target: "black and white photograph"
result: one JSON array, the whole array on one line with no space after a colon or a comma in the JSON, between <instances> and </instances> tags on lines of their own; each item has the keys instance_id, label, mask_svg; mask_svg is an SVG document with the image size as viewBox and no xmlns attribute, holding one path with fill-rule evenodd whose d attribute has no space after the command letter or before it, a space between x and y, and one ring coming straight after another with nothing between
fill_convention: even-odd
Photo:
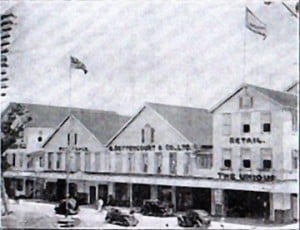
<instances>
[{"instance_id":1,"label":"black and white photograph","mask_svg":"<svg viewBox=\"0 0 300 230\"><path fill-rule=\"evenodd\" d=\"M0 5L1 27L1 193L1 229L247 229L251 230L299 229L299 0L185 0L10 0L1 0Z\"/></svg>"}]
</instances>

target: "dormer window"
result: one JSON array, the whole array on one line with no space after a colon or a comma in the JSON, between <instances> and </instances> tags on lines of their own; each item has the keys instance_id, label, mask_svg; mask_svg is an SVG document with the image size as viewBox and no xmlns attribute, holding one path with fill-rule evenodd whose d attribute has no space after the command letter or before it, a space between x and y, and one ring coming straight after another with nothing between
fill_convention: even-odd
<instances>
[{"instance_id":1,"label":"dormer window","mask_svg":"<svg viewBox=\"0 0 300 230\"><path fill-rule=\"evenodd\" d=\"M40 136L37 138L38 142L42 142L43 139L42 136Z\"/></svg>"}]
</instances>

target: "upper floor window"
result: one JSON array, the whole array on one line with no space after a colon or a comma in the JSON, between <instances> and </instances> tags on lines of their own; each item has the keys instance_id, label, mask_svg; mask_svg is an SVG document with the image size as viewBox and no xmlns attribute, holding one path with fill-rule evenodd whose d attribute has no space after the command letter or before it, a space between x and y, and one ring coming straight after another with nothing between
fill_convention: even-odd
<instances>
[{"instance_id":1,"label":"upper floor window","mask_svg":"<svg viewBox=\"0 0 300 230\"><path fill-rule=\"evenodd\" d=\"M169 170L171 174L176 174L177 166L177 156L176 152L172 152L171 154L170 152L169 163Z\"/></svg>"},{"instance_id":2,"label":"upper floor window","mask_svg":"<svg viewBox=\"0 0 300 230\"><path fill-rule=\"evenodd\" d=\"M12 166L15 167L16 165L16 155L14 152L12 155Z\"/></svg>"},{"instance_id":3,"label":"upper floor window","mask_svg":"<svg viewBox=\"0 0 300 230\"><path fill-rule=\"evenodd\" d=\"M62 152L58 152L57 155L56 165L56 169L60 169L61 168L62 156Z\"/></svg>"},{"instance_id":4,"label":"upper floor window","mask_svg":"<svg viewBox=\"0 0 300 230\"><path fill-rule=\"evenodd\" d=\"M223 148L225 149L222 149L223 167L226 169L231 169L232 165L231 161L232 157L232 149L227 148Z\"/></svg>"},{"instance_id":5,"label":"upper floor window","mask_svg":"<svg viewBox=\"0 0 300 230\"><path fill-rule=\"evenodd\" d=\"M122 170L122 154L121 153L116 153L115 155L116 159L115 163L116 161L115 166L116 172L121 172Z\"/></svg>"},{"instance_id":6,"label":"upper floor window","mask_svg":"<svg viewBox=\"0 0 300 230\"><path fill-rule=\"evenodd\" d=\"M243 95L245 96L241 96L239 99L239 104L241 109L250 108L254 107L253 106L253 97L252 97L248 95Z\"/></svg>"},{"instance_id":7,"label":"upper floor window","mask_svg":"<svg viewBox=\"0 0 300 230\"><path fill-rule=\"evenodd\" d=\"M91 170L90 166L92 165L90 163L91 159L90 160L91 155L90 152L85 152L85 169L86 171L90 171Z\"/></svg>"},{"instance_id":8,"label":"upper floor window","mask_svg":"<svg viewBox=\"0 0 300 230\"><path fill-rule=\"evenodd\" d=\"M159 174L162 172L162 154L161 152L157 152L156 154L155 152L155 160L156 158L155 162L156 160L155 165L156 169L155 172Z\"/></svg>"},{"instance_id":9,"label":"upper floor window","mask_svg":"<svg viewBox=\"0 0 300 230\"><path fill-rule=\"evenodd\" d=\"M75 157L74 155L75 159L75 162L72 163L75 164L74 171L80 171L81 169L81 153L79 152L75 152Z\"/></svg>"},{"instance_id":10,"label":"upper floor window","mask_svg":"<svg viewBox=\"0 0 300 230\"><path fill-rule=\"evenodd\" d=\"M189 152L186 152L185 155L184 171L184 174L187 175L190 173L191 161L191 156Z\"/></svg>"},{"instance_id":11,"label":"upper floor window","mask_svg":"<svg viewBox=\"0 0 300 230\"><path fill-rule=\"evenodd\" d=\"M247 169L250 168L251 168L251 153L250 149L246 148L241 148L241 155L242 163L242 167Z\"/></svg>"},{"instance_id":12,"label":"upper floor window","mask_svg":"<svg viewBox=\"0 0 300 230\"><path fill-rule=\"evenodd\" d=\"M299 155L299 154L298 150L294 149L293 151L292 149L292 169L298 169Z\"/></svg>"},{"instance_id":13,"label":"upper floor window","mask_svg":"<svg viewBox=\"0 0 300 230\"><path fill-rule=\"evenodd\" d=\"M230 135L231 133L231 114L227 113L229 114L223 114L223 124L222 131L223 135Z\"/></svg>"},{"instance_id":14,"label":"upper floor window","mask_svg":"<svg viewBox=\"0 0 300 230\"><path fill-rule=\"evenodd\" d=\"M43 168L44 166L44 158L45 157L41 156L39 158L39 167Z\"/></svg>"},{"instance_id":15,"label":"upper floor window","mask_svg":"<svg viewBox=\"0 0 300 230\"><path fill-rule=\"evenodd\" d=\"M53 154L54 153L50 152L48 154L48 169L52 169L52 160Z\"/></svg>"},{"instance_id":16,"label":"upper floor window","mask_svg":"<svg viewBox=\"0 0 300 230\"><path fill-rule=\"evenodd\" d=\"M270 148L263 148L259 151L261 152L261 168L264 170L268 170L272 168L272 149Z\"/></svg>"},{"instance_id":17,"label":"upper floor window","mask_svg":"<svg viewBox=\"0 0 300 230\"><path fill-rule=\"evenodd\" d=\"M155 129L153 128L148 124L147 123L141 131L141 139L142 143L151 144L149 143L154 143L155 139Z\"/></svg>"},{"instance_id":18,"label":"upper floor window","mask_svg":"<svg viewBox=\"0 0 300 230\"><path fill-rule=\"evenodd\" d=\"M148 173L148 153L143 153L142 158L142 171L146 173L147 171Z\"/></svg>"},{"instance_id":19,"label":"upper floor window","mask_svg":"<svg viewBox=\"0 0 300 230\"><path fill-rule=\"evenodd\" d=\"M78 134L76 133L74 133L74 144L77 145L78 141Z\"/></svg>"},{"instance_id":20,"label":"upper floor window","mask_svg":"<svg viewBox=\"0 0 300 230\"><path fill-rule=\"evenodd\" d=\"M250 133L251 129L250 125L251 121L251 114L249 113L242 113L241 120L242 118L242 133Z\"/></svg>"},{"instance_id":21,"label":"upper floor window","mask_svg":"<svg viewBox=\"0 0 300 230\"><path fill-rule=\"evenodd\" d=\"M267 112L268 113L261 113L261 124L262 132L267 133L271 132L271 113Z\"/></svg>"},{"instance_id":22,"label":"upper floor window","mask_svg":"<svg viewBox=\"0 0 300 230\"><path fill-rule=\"evenodd\" d=\"M196 167L199 169L207 169L212 167L212 154L204 152L197 152L195 158Z\"/></svg>"},{"instance_id":23,"label":"upper floor window","mask_svg":"<svg viewBox=\"0 0 300 230\"><path fill-rule=\"evenodd\" d=\"M135 161L135 157L134 153L128 153L128 171L130 172L134 172Z\"/></svg>"}]
</instances>

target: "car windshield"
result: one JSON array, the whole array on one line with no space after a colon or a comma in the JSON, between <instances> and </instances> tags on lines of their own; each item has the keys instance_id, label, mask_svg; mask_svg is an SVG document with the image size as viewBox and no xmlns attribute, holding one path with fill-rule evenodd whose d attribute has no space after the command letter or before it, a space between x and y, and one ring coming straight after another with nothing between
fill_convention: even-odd
<instances>
[{"instance_id":1,"label":"car windshield","mask_svg":"<svg viewBox=\"0 0 300 230\"><path fill-rule=\"evenodd\" d=\"M196 212L200 215L204 217L208 216L208 213L206 211L202 210L197 210Z\"/></svg>"}]
</instances>

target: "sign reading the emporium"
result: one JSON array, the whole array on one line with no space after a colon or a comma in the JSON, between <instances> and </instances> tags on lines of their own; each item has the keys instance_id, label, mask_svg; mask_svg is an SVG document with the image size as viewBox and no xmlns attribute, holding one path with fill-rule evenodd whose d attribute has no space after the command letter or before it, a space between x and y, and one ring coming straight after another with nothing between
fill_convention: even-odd
<instances>
[{"instance_id":1,"label":"sign reading the emporium","mask_svg":"<svg viewBox=\"0 0 300 230\"><path fill-rule=\"evenodd\" d=\"M260 139L259 137L230 137L229 139L229 143L232 144L260 144L265 143L265 141Z\"/></svg>"},{"instance_id":2,"label":"sign reading the emporium","mask_svg":"<svg viewBox=\"0 0 300 230\"><path fill-rule=\"evenodd\" d=\"M237 175L233 173L228 174L226 173L222 173L220 172L218 173L219 179L224 180L233 180L246 181L263 182L270 182L275 180L275 176L273 175L269 175L251 174L239 174Z\"/></svg>"},{"instance_id":3,"label":"sign reading the emporium","mask_svg":"<svg viewBox=\"0 0 300 230\"><path fill-rule=\"evenodd\" d=\"M109 148L110 151L160 151L164 150L171 151L189 151L193 148L188 144L184 144L178 145L167 144L165 145L129 145L121 146L117 145L111 146Z\"/></svg>"}]
</instances>

